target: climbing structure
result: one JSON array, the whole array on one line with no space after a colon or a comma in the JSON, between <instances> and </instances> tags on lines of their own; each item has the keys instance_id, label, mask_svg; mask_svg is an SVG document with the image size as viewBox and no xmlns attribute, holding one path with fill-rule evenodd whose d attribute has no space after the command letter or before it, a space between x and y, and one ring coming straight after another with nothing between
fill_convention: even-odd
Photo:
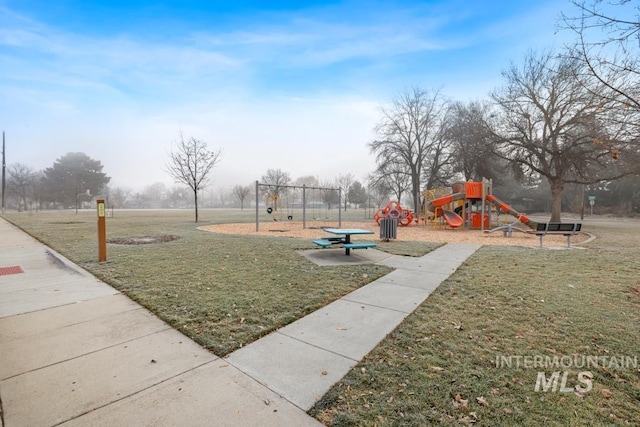
<instances>
[{"instance_id":1,"label":"climbing structure","mask_svg":"<svg viewBox=\"0 0 640 427\"><path fill-rule=\"evenodd\" d=\"M469 228L476 228L489 229L491 221L491 208L494 207L498 213L502 212L513 216L520 222L534 229L538 224L534 221L530 220L527 216L516 211L510 206L491 194L491 186L489 181L475 182L470 181L453 184L451 193L436 198L425 192L425 209L427 213L424 217L441 218L450 228L457 228L464 225Z\"/></svg>"},{"instance_id":2,"label":"climbing structure","mask_svg":"<svg viewBox=\"0 0 640 427\"><path fill-rule=\"evenodd\" d=\"M414 218L413 212L410 209L404 208L396 201L390 201L385 208L378 209L374 215L374 219L378 225L380 220L381 219L386 218L397 219L399 224L402 226L408 226L413 222Z\"/></svg>"}]
</instances>

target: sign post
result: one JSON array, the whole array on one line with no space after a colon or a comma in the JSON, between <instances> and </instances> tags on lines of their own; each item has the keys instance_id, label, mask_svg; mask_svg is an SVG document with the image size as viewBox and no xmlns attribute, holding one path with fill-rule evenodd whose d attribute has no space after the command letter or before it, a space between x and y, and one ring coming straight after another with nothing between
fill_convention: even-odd
<instances>
[{"instance_id":1,"label":"sign post","mask_svg":"<svg viewBox=\"0 0 640 427\"><path fill-rule=\"evenodd\" d=\"M104 262L107 260L106 239L106 234L105 199L97 199L98 229L99 256L99 262Z\"/></svg>"},{"instance_id":2,"label":"sign post","mask_svg":"<svg viewBox=\"0 0 640 427\"><path fill-rule=\"evenodd\" d=\"M595 204L596 196L588 196L590 207L590 216L594 215L593 214L593 207Z\"/></svg>"}]
</instances>

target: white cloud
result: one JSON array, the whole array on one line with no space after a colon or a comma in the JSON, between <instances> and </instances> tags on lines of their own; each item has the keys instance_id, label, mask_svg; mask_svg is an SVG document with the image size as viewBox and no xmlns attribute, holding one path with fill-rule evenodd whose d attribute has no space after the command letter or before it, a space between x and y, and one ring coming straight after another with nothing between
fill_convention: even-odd
<instances>
[{"instance_id":1,"label":"white cloud","mask_svg":"<svg viewBox=\"0 0 640 427\"><path fill-rule=\"evenodd\" d=\"M230 186L258 179L270 168L281 168L295 177L313 175L329 180L342 173L353 173L359 180L375 166L367 147L380 114L378 108L403 89L417 85L429 88L444 86L443 93L461 98L476 98L488 93L499 74L495 69L509 64L489 61L502 52L479 51L486 42L500 42L506 52L515 36L524 33L522 44L547 12L531 13L535 20L523 14L512 22L502 21L465 26L480 6L466 2L430 4L401 9L381 3L360 11L342 4L308 10L248 18L226 28L196 29L192 32L145 39L137 32L122 32L115 36L90 35L44 25L0 6L0 94L0 117L4 118L9 144L9 163L20 161L38 169L50 166L55 159L71 151L82 151L103 163L114 184L140 189L154 181L172 183L163 169L168 149L180 131L224 150L223 160L213 174L215 185ZM477 47L477 59L470 54Z\"/></svg>"}]
</instances>

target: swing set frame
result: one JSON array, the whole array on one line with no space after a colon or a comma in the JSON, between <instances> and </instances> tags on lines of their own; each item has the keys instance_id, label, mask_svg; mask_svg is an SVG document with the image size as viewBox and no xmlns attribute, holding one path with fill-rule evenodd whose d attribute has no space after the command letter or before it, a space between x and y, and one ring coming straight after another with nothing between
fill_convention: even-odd
<instances>
[{"instance_id":1,"label":"swing set frame","mask_svg":"<svg viewBox=\"0 0 640 427\"><path fill-rule=\"evenodd\" d=\"M340 188L333 188L306 186L307 185L297 186L270 184L266 184L255 181L255 214L256 232L259 231L259 212L261 207L260 200L260 191L263 190L265 204L261 206L267 208L267 213L271 214L274 220L277 221L275 215L278 210L282 211L282 201L283 195L291 189L298 189L302 191L302 219L303 229L307 229L307 206L308 204L307 197L310 190L314 196L316 191L330 191L337 192L338 196L337 208L338 214L338 228L340 228L342 223L341 216L342 193ZM292 221L293 217L289 211L290 204L287 202L287 218ZM315 206L316 200L311 201L315 204L312 207L315 213ZM270 206L269 202L273 203Z\"/></svg>"}]
</instances>

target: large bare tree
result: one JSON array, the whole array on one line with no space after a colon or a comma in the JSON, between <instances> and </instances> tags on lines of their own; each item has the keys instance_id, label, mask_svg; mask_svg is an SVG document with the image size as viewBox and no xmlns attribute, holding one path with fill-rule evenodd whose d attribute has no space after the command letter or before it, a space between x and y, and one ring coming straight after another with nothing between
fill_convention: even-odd
<instances>
[{"instance_id":1,"label":"large bare tree","mask_svg":"<svg viewBox=\"0 0 640 427\"><path fill-rule=\"evenodd\" d=\"M560 28L572 30L576 35L576 43L568 49L570 56L583 62L585 66L583 70L587 78L593 77L608 89L598 93L606 99L618 101L625 107L640 110L640 9L635 1L627 0L572 0L575 13L562 14Z\"/></svg>"},{"instance_id":2,"label":"large bare tree","mask_svg":"<svg viewBox=\"0 0 640 427\"><path fill-rule=\"evenodd\" d=\"M473 101L465 103L459 101L452 104L449 111L450 117L448 131L453 144L452 151L453 155L452 162L453 171L459 175L465 180L479 181L484 178L491 179L497 182L504 180L504 162L495 153L495 140L491 133L487 131L486 124L492 113L492 107L488 101Z\"/></svg>"},{"instance_id":3,"label":"large bare tree","mask_svg":"<svg viewBox=\"0 0 640 427\"><path fill-rule=\"evenodd\" d=\"M169 162L166 166L166 171L174 178L177 183L182 183L186 185L193 191L195 211L195 222L198 223L198 193L208 185L210 181L210 174L215 165L221 160L222 154L222 150L209 150L206 142L197 139L192 137L186 141L181 133L179 141L175 142L169 154L170 158Z\"/></svg>"},{"instance_id":4,"label":"large bare tree","mask_svg":"<svg viewBox=\"0 0 640 427\"><path fill-rule=\"evenodd\" d=\"M628 120L619 118L620 111L609 102L603 101L597 86L587 87L575 78L583 65L574 59L564 56L558 57L550 53L537 54L530 51L521 67L512 65L502 73L506 83L492 94L499 111L494 123L494 135L501 146L500 154L526 173L536 174L547 179L551 189L551 221L559 221L561 214L561 195L566 183L588 184L604 180L616 179L629 173L629 169L622 166L631 164L616 161L616 152L621 149L634 156L633 144L635 140L631 137Z\"/></svg>"},{"instance_id":5,"label":"large bare tree","mask_svg":"<svg viewBox=\"0 0 640 427\"><path fill-rule=\"evenodd\" d=\"M422 187L429 188L440 179L439 175L450 162L449 141L446 134L444 125L447 102L443 98L439 91L426 91L417 87L403 93L393 101L392 107L388 109L382 108L382 119L375 128L377 138L369 144L370 149L376 156L376 161L379 166L389 162L403 166L402 170L409 178L411 182L412 197L415 211L419 209L419 195ZM392 173L398 172L398 168L393 168ZM426 180L425 185L421 185L422 179ZM379 172L386 169L378 168Z\"/></svg>"}]
</instances>

